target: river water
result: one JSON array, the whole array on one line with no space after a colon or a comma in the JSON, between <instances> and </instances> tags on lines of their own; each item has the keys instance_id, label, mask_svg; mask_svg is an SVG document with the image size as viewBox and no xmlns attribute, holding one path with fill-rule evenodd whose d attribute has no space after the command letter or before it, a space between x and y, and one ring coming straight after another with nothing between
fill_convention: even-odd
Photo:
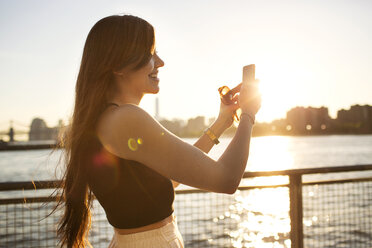
<instances>
[{"instance_id":1,"label":"river water","mask_svg":"<svg viewBox=\"0 0 372 248\"><path fill-rule=\"evenodd\" d=\"M315 136L301 137L279 136L256 137L251 139L250 153L246 170L251 171L281 170L286 169L309 168L329 166L368 164L372 164L372 135L335 135L331 136ZM51 154L51 150L31 150L29 151L6 151L0 152L0 182L16 181L47 180L56 178L56 164L60 156L60 152L58 150ZM232 138L221 138L220 143L211 150L209 154L212 158L217 159L224 151ZM183 139L192 145L197 139Z\"/></svg>"}]
</instances>

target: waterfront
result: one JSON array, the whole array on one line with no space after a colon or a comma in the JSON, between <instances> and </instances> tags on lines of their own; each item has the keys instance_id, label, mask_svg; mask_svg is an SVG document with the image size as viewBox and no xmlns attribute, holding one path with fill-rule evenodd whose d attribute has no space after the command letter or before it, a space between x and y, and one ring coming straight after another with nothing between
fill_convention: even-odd
<instances>
[{"instance_id":1,"label":"waterfront","mask_svg":"<svg viewBox=\"0 0 372 248\"><path fill-rule=\"evenodd\" d=\"M176 196L175 207L181 229L188 247L290 247L288 232L290 228L288 215L289 205L287 188L243 190L232 196L223 196L215 194L180 194ZM326 166L365 164L372 164L372 136L367 134L362 136L322 136L300 137L261 137L252 139L250 156L247 169L256 171L293 169ZM366 245L371 244L372 237L367 220L371 220L372 202L370 194L363 192L364 188L371 188L370 184L360 190L348 185L342 187L341 193L336 191L338 185L328 187L306 186L304 190L304 207L306 211L304 218L304 226L306 234L320 234L329 240L330 247L349 247L357 241ZM53 179L55 166L59 153L58 151L46 160L50 150L40 150L38 151L16 151L0 153L0 165L2 169L1 181L23 181ZM214 147L210 154L213 158L217 159L228 144L231 138L223 138L220 145ZM258 178L252 183L276 183L281 180L286 180L284 176L272 178ZM109 242L109 238L95 230L96 238L100 240L95 247L103 247ZM351 218L345 218L341 224L336 225L348 210L356 209ZM306 247L322 247L318 240L312 240L312 235L308 235L307 239L312 245ZM340 205L342 210L331 214L323 210ZM348 173L347 177L358 175L371 175L371 173ZM103 212L96 218L105 223ZM353 222L355 220L361 220L362 226L356 226ZM353 199L348 199L340 194L353 195ZM188 143L193 143L196 139L186 139ZM202 209L201 213L192 211L194 209ZM9 213L10 220L13 214ZM351 232L345 231L353 228ZM10 195L15 198L14 193ZM340 225L341 231L337 229ZM321 202L320 206L316 205Z\"/></svg>"},{"instance_id":2,"label":"waterfront","mask_svg":"<svg viewBox=\"0 0 372 248\"><path fill-rule=\"evenodd\" d=\"M251 142L250 153L246 170L250 171L281 170L288 169L311 168L323 166L353 165L358 164L367 164L372 163L372 135L331 135L329 136L302 136L298 137L286 136L276 136L254 137ZM0 152L0 165L1 171L0 178L0 182L17 181L46 180L55 180L56 164L60 156L61 151L57 150L50 155L51 151L49 148L44 150L20 151L6 151ZM220 138L221 143L212 149L209 154L213 159L218 159L230 142L231 138ZM192 145L197 139L182 139Z\"/></svg>"}]
</instances>

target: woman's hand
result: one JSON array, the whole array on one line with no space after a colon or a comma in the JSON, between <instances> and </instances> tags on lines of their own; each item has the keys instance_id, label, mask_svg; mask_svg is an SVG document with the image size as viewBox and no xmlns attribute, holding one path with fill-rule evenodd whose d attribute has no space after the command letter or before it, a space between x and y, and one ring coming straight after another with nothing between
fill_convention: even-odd
<instances>
[{"instance_id":1,"label":"woman's hand","mask_svg":"<svg viewBox=\"0 0 372 248\"><path fill-rule=\"evenodd\" d=\"M239 108L238 95L235 95L233 98L233 104L228 105L224 104L221 100L220 106L220 110L219 115L217 119L217 121L220 121L226 129L230 127L233 123L234 121L234 117L235 111Z\"/></svg>"},{"instance_id":2,"label":"woman's hand","mask_svg":"<svg viewBox=\"0 0 372 248\"><path fill-rule=\"evenodd\" d=\"M256 115L259 110L261 106L261 95L259 91L259 87L258 86L259 80L255 80L250 82L248 81L243 82L243 83L240 90L239 101L238 100L242 113L247 113L253 116Z\"/></svg>"}]
</instances>

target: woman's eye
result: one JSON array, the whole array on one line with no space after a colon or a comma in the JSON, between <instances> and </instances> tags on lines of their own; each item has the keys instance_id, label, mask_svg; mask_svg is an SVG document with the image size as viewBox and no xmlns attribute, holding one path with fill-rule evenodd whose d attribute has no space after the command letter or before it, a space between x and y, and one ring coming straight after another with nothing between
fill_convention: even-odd
<instances>
[{"instance_id":1,"label":"woman's eye","mask_svg":"<svg viewBox=\"0 0 372 248\"><path fill-rule=\"evenodd\" d=\"M158 53L158 51L157 50L153 50L155 51L151 52L152 56L159 54Z\"/></svg>"}]
</instances>

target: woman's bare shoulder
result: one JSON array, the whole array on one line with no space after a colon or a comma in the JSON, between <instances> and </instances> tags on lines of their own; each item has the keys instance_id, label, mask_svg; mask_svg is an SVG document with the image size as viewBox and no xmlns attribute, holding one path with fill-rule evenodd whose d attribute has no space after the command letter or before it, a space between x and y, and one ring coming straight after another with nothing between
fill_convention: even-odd
<instances>
[{"instance_id":1,"label":"woman's bare shoulder","mask_svg":"<svg viewBox=\"0 0 372 248\"><path fill-rule=\"evenodd\" d=\"M97 126L97 132L107 134L107 132L113 131L113 128L121 126L125 122L128 124L136 120L147 118L151 117L147 112L140 107L136 105L132 104L125 104L118 107L113 106L105 110L99 118Z\"/></svg>"},{"instance_id":2,"label":"woman's bare shoulder","mask_svg":"<svg viewBox=\"0 0 372 248\"><path fill-rule=\"evenodd\" d=\"M144 110L140 107L136 105L132 104L125 104L118 107L113 106L105 110L100 117L98 121L97 126L96 132L98 137L103 145L111 152L121 157L125 157L125 150L122 146L125 138L131 139L132 137L136 137L140 138L141 134L147 129L158 126L158 124L156 120Z\"/></svg>"}]
</instances>

